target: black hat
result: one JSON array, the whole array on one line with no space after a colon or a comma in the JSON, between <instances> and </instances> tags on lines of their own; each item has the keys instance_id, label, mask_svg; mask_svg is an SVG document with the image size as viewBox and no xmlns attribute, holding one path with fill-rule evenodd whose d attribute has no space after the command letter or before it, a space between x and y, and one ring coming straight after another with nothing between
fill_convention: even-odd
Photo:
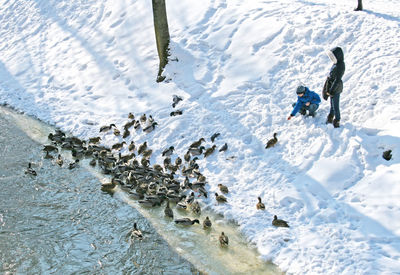
<instances>
[{"instance_id":1,"label":"black hat","mask_svg":"<svg viewBox=\"0 0 400 275\"><path fill-rule=\"evenodd\" d=\"M296 92L298 94L304 94L306 90L307 89L303 86L301 85L297 87Z\"/></svg>"}]
</instances>

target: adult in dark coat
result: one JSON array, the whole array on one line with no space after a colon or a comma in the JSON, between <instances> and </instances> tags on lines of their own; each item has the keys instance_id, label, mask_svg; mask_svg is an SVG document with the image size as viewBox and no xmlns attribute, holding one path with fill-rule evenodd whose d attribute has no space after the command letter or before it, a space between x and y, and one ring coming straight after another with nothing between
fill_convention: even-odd
<instances>
[{"instance_id":1,"label":"adult in dark coat","mask_svg":"<svg viewBox=\"0 0 400 275\"><path fill-rule=\"evenodd\" d=\"M341 120L339 104L340 99L340 95L343 89L343 84L342 77L345 71L344 55L342 50L340 47L336 47L326 52L333 63L326 84L326 89L325 93L330 99L330 104L331 106L329 115L328 115L326 123L333 123L334 127L337 128L340 126L340 118Z\"/></svg>"}]
</instances>

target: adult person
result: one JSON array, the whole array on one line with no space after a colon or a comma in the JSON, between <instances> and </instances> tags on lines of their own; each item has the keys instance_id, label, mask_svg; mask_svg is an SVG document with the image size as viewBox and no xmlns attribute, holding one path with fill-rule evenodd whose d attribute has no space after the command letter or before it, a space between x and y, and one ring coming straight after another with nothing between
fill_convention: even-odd
<instances>
[{"instance_id":1,"label":"adult person","mask_svg":"<svg viewBox=\"0 0 400 275\"><path fill-rule=\"evenodd\" d=\"M340 120L341 118L339 104L340 99L340 95L343 89L343 84L342 77L345 71L345 67L343 50L339 47L335 47L327 52L327 54L333 63L329 75L327 79L325 88L324 92L330 99L330 111L327 117L326 123L333 123L333 126L336 128L340 127Z\"/></svg>"},{"instance_id":2,"label":"adult person","mask_svg":"<svg viewBox=\"0 0 400 275\"><path fill-rule=\"evenodd\" d=\"M296 92L298 96L297 102L294 105L294 107L291 113L287 119L288 120L289 120L299 112L300 114L305 115L307 114L307 109L308 111L308 116L314 117L315 113L318 108L321 101L321 100L318 94L308 89L307 87L301 85L297 87Z\"/></svg>"}]
</instances>

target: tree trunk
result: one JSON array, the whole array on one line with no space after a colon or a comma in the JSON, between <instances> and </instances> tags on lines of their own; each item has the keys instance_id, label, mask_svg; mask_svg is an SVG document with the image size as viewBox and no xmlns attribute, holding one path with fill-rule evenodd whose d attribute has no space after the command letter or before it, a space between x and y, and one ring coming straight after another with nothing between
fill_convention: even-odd
<instances>
[{"instance_id":1,"label":"tree trunk","mask_svg":"<svg viewBox=\"0 0 400 275\"><path fill-rule=\"evenodd\" d=\"M356 9L355 10L355 11L359 11L363 10L362 1L363 0L358 0L358 4Z\"/></svg>"},{"instance_id":2,"label":"tree trunk","mask_svg":"<svg viewBox=\"0 0 400 275\"><path fill-rule=\"evenodd\" d=\"M166 11L165 0L152 0L153 13L154 25L156 39L157 49L159 57L159 69L158 73L157 82L163 81L165 77L163 78L161 74L165 66L168 62L168 53L170 37L169 34L168 24Z\"/></svg>"}]
</instances>

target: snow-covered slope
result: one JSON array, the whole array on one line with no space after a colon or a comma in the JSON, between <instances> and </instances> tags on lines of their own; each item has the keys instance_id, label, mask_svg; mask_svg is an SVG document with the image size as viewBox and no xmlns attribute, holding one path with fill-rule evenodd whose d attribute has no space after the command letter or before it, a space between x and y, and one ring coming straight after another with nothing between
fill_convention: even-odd
<instances>
[{"instance_id":1,"label":"snow-covered slope","mask_svg":"<svg viewBox=\"0 0 400 275\"><path fill-rule=\"evenodd\" d=\"M97 136L99 127L112 122L121 128L130 112L151 114L159 124L155 131L147 135L141 132L127 138L141 144L146 139L153 150L152 163L162 162L161 151L171 145L175 146L177 155L183 156L190 144L202 137L206 138L206 148L211 146L210 136L216 132L222 133L215 141L218 148L226 142L229 147L227 152L214 154L198 162L207 179L210 193L218 191L217 183L229 186L228 204L217 206L212 196L203 203L239 223L242 231L258 248L263 258L271 260L290 273L305 274L317 273L322 274L392 274L400 271L400 114L400 83L400 3L396 0L364 2L364 12L353 12L357 1L242 1L206 0L197 2L168 0L167 8L171 38L171 60L165 71L167 82L155 84L158 64L152 20L151 1L95 0L43 1L9 1L0 3L0 101L82 137ZM294 117L291 121L286 120L296 99L295 88L301 82L319 94L331 66L325 51L335 46L342 46L345 56L344 90L341 97L342 125L338 130L324 123L330 104L324 100L315 118ZM184 111L182 116L169 117L173 93L185 98L176 108ZM274 214L290 222L290 229L276 229L270 225ZM263 146L275 131L278 135L278 144L267 151ZM267 211L257 211L255 207L259 195L265 203ZM109 145L121 139L110 135L102 135L104 143ZM393 151L393 159L387 162L381 156L387 148Z\"/></svg>"}]
</instances>

